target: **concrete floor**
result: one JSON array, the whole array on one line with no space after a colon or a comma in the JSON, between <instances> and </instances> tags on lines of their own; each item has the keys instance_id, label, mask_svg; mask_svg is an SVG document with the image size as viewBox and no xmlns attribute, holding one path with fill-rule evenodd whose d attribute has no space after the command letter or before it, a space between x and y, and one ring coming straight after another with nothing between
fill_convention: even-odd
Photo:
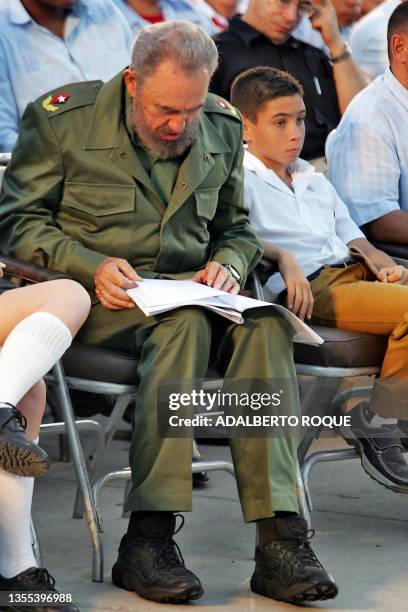
<instances>
[{"instance_id":1,"label":"concrete floor","mask_svg":"<svg viewBox=\"0 0 408 612\"><path fill-rule=\"evenodd\" d=\"M317 465L311 477L311 489L315 510L312 517L316 533L312 546L322 562L335 578L339 587L339 596L327 604L311 606L320 610L406 612L408 608L408 583L407 578L408 552L408 498L379 486L362 471L358 460ZM91 559L89 542L85 521L71 518L75 487L74 475L70 464L55 462L46 477L39 479L35 487L34 516L42 548L45 567L55 576L59 590L71 593L82 610L158 611L170 607L143 600L134 594L118 589L111 583L110 569L116 558L117 547L128 522L121 517L123 484L117 482L105 487L101 507L104 526L105 580L103 584L91 582ZM187 524L176 538L188 566L197 573L203 582L205 594L201 600L190 605L196 612L293 611L294 606L280 603L252 594L249 589L249 580L253 570L254 526L243 523L234 479L228 473L211 473L209 487L194 492L194 512L185 516ZM128 440L114 440L104 470L124 467L127 463ZM227 446L201 446L206 458L231 458ZM44 440L44 447L56 458L56 440L49 437ZM318 441L316 448L323 445L333 447L335 440ZM186 606L170 606L171 611L185 610Z\"/></svg>"}]
</instances>

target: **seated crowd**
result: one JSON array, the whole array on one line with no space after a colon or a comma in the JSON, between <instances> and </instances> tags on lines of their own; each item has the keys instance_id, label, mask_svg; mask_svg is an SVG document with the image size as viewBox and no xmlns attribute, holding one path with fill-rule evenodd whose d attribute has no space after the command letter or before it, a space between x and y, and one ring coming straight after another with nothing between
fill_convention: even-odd
<instances>
[{"instance_id":1,"label":"seated crowd","mask_svg":"<svg viewBox=\"0 0 408 612\"><path fill-rule=\"evenodd\" d=\"M0 591L56 590L49 572L37 566L31 548L30 519L34 477L48 471L48 456L38 445L38 432L45 406L44 375L63 354L75 335L84 343L138 355L140 379L130 457L132 484L126 504L131 516L111 573L114 585L155 601L177 603L197 599L204 593L199 578L186 567L174 538L178 513L191 511L191 438L157 438L157 388L161 380L204 379L210 362L224 378L285 379L290 383L285 409L294 416L300 412L290 326L272 309L250 310L241 326L197 308L186 307L147 318L125 292L147 278L189 279L236 294L264 254L280 269L267 280L264 293L271 302L277 300L307 322L389 337L387 348L371 401L350 405L351 427L340 432L356 448L366 473L391 490L408 493L408 468L399 439L408 435L408 422L396 418L391 398L385 416L379 389L384 381L408 379L408 318L406 311L408 271L368 240L407 244L407 157L403 147L408 95L408 2L384 2L358 22L363 9L359 2L291 0L0 0L0 152L12 152L0 194L0 253L59 270L72 278L4 292L0 301ZM257 524L257 549L250 589L263 596L298 604L336 597L338 587L312 551L306 521L300 516L296 491L297 437L293 436L230 439L243 520ZM374 34L362 25L392 5L387 32L380 31L390 59L368 87L366 59L354 60L346 41ZM327 136L332 132L327 145L329 182L324 159ZM62 610L73 612L78 608L68 603Z\"/></svg>"}]
</instances>

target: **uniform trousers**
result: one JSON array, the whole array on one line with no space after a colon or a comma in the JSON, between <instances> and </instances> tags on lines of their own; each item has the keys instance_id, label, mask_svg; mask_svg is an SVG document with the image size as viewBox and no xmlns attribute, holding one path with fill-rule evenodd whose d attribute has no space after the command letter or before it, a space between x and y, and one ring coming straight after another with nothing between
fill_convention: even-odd
<instances>
[{"instance_id":1,"label":"uniform trousers","mask_svg":"<svg viewBox=\"0 0 408 612\"><path fill-rule=\"evenodd\" d=\"M295 383L296 377L293 361L292 332L285 320L268 308L252 309L243 324L238 325L198 307L185 307L152 317L146 317L137 307L131 310L111 311L97 304L92 307L90 316L78 335L78 339L92 345L130 352L138 357L138 372L140 381L136 403L135 426L130 449L130 464L132 472L132 486L126 506L129 511L189 511L192 507L192 485L191 470L192 438L159 438L157 431L157 388L161 381L201 379L205 377L211 357L218 372L229 379L289 379ZM234 438L230 442L239 495L244 518L248 522L273 516L276 511L299 511L296 490L297 434L276 437ZM299 402L296 383L290 386L287 402L293 415L299 415Z\"/></svg>"}]
</instances>

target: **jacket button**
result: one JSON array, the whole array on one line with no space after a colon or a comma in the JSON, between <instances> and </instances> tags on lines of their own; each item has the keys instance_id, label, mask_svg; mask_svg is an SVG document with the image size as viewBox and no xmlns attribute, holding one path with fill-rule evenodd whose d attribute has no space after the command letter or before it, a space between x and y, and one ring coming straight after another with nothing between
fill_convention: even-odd
<instances>
[{"instance_id":1,"label":"jacket button","mask_svg":"<svg viewBox=\"0 0 408 612\"><path fill-rule=\"evenodd\" d=\"M188 187L188 183L184 182L182 182L180 186L182 190L186 190Z\"/></svg>"},{"instance_id":2,"label":"jacket button","mask_svg":"<svg viewBox=\"0 0 408 612\"><path fill-rule=\"evenodd\" d=\"M204 155L204 159L205 161L209 161L210 157L209 153L205 153Z\"/></svg>"},{"instance_id":3,"label":"jacket button","mask_svg":"<svg viewBox=\"0 0 408 612\"><path fill-rule=\"evenodd\" d=\"M121 150L120 152L119 150L119 155L121 159L125 159L126 157L127 156L125 151Z\"/></svg>"}]
</instances>

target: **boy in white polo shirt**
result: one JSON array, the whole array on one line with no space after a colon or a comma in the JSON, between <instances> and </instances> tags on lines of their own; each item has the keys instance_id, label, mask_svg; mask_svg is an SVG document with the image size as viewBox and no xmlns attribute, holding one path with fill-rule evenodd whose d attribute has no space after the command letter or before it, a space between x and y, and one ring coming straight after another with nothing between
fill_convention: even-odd
<instances>
[{"instance_id":1,"label":"boy in white polo shirt","mask_svg":"<svg viewBox=\"0 0 408 612\"><path fill-rule=\"evenodd\" d=\"M380 483L393 490L408 493L408 466L402 453L401 434L394 419L377 417L376 412L384 413L384 404L378 405L382 381L392 379L397 384L408 379L408 286L408 270L398 265L386 254L369 243L351 218L346 207L328 180L307 162L299 158L305 136L303 92L301 85L288 74L273 68L259 67L243 72L233 83L231 101L242 112L244 123L244 137L248 147L244 157L246 201L250 209L251 222L263 246L265 257L277 263L280 271L268 279L265 288L267 299L275 300L278 296L295 314L314 323L387 336L389 340L376 389L369 406L363 401L350 412L353 438L348 440L356 446L365 470ZM352 262L349 255L349 248L357 249L369 262ZM405 429L408 424L400 421L399 425Z\"/></svg>"}]
</instances>

